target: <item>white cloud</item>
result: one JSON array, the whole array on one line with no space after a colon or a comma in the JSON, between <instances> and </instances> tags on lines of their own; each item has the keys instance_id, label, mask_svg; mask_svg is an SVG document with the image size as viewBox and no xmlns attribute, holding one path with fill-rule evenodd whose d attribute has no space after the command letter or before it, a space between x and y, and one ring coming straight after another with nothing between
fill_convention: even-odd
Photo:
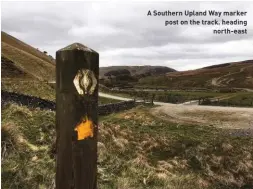
<instances>
[{"instance_id":1,"label":"white cloud","mask_svg":"<svg viewBox=\"0 0 253 189\"><path fill-rule=\"evenodd\" d=\"M79 42L95 50L100 53L100 66L121 65L159 65L168 66L180 70L193 69L214 64L248 59L252 59L253 45L253 28L252 13L253 3L249 2L156 2L139 2L137 3L129 2L27 2L2 2L2 30L30 44L36 48L47 51L54 56L56 51L61 48L75 42ZM156 10L162 11L169 10L173 11L196 10L221 10L233 11L237 10L248 11L247 15L244 19L248 20L248 35L214 35L211 29L223 27L201 26L164 26L164 21L171 19L191 19L187 17L151 17L147 16L148 10ZM194 19L215 19L208 17L200 17ZM225 18L228 19L236 19L237 17Z\"/></svg>"}]
</instances>

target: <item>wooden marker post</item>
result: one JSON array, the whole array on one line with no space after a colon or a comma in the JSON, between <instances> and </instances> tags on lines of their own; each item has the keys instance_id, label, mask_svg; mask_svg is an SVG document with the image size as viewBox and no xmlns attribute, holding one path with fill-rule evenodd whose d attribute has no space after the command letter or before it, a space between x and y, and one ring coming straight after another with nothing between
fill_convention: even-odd
<instances>
[{"instance_id":1,"label":"wooden marker post","mask_svg":"<svg viewBox=\"0 0 253 189\"><path fill-rule=\"evenodd\" d=\"M91 49L79 43L74 43L56 52L56 122L57 144L56 177L56 189L97 189L97 154L98 112L98 89L99 67L99 54Z\"/></svg>"}]
</instances>

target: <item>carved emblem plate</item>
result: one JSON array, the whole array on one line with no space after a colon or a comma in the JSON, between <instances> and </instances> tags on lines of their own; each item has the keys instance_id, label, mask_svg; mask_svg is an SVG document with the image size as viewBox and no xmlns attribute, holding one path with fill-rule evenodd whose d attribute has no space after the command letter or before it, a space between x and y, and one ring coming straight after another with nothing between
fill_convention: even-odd
<instances>
[{"instance_id":1,"label":"carved emblem plate","mask_svg":"<svg viewBox=\"0 0 253 189\"><path fill-rule=\"evenodd\" d=\"M78 93L81 95L92 95L94 92L96 88L97 84L97 80L94 74L91 70L87 69L82 69L78 71L73 81L74 84Z\"/></svg>"}]
</instances>

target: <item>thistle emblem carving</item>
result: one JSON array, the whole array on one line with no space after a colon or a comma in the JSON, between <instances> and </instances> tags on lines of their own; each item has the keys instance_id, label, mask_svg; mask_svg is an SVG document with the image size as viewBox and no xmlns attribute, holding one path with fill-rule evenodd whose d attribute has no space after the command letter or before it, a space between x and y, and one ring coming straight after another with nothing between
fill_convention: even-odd
<instances>
[{"instance_id":1,"label":"thistle emblem carving","mask_svg":"<svg viewBox=\"0 0 253 189\"><path fill-rule=\"evenodd\" d=\"M81 95L92 95L94 92L96 88L97 84L97 80L94 74L91 70L86 69L82 69L78 71L73 81L74 84L78 93Z\"/></svg>"}]
</instances>

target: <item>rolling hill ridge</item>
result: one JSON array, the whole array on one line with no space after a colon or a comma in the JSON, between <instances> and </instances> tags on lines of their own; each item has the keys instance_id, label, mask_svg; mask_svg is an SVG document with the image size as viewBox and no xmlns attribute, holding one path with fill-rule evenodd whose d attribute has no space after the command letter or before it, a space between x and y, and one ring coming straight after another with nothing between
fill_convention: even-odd
<instances>
[{"instance_id":1,"label":"rolling hill ridge","mask_svg":"<svg viewBox=\"0 0 253 189\"><path fill-rule=\"evenodd\" d=\"M195 87L204 88L219 88L223 87L232 88L246 88L253 89L253 60L247 60L245 61L237 62L215 65L194 70L175 72L171 72L161 76L150 76L145 78L141 78L138 83L138 85L143 86L150 86L155 85L167 87L172 88L192 88L190 87L197 88Z\"/></svg>"},{"instance_id":2,"label":"rolling hill ridge","mask_svg":"<svg viewBox=\"0 0 253 189\"><path fill-rule=\"evenodd\" d=\"M104 84L108 87L113 87L117 86L124 87L159 87L176 89L201 88L242 88L253 89L253 60L246 60L246 61L223 63L225 64L214 65L194 70L184 71L177 71L171 68L163 66L120 66L100 67L100 84ZM2 41L1 42L2 50L1 55L2 65L2 88L14 92L31 91L20 86L27 82L27 88L34 88L34 91L38 90L38 86L44 86L45 89L49 87L44 84L55 79L55 62L53 58L35 48L4 32L1 32Z\"/></svg>"},{"instance_id":3,"label":"rolling hill ridge","mask_svg":"<svg viewBox=\"0 0 253 189\"><path fill-rule=\"evenodd\" d=\"M149 66L114 66L104 67L100 67L100 78L102 78L111 75L111 76L124 75L124 74L134 76L138 78L139 78L152 75L158 75L165 74L169 72L173 72L177 71L173 69L168 67L162 66L151 66L147 65Z\"/></svg>"}]
</instances>

